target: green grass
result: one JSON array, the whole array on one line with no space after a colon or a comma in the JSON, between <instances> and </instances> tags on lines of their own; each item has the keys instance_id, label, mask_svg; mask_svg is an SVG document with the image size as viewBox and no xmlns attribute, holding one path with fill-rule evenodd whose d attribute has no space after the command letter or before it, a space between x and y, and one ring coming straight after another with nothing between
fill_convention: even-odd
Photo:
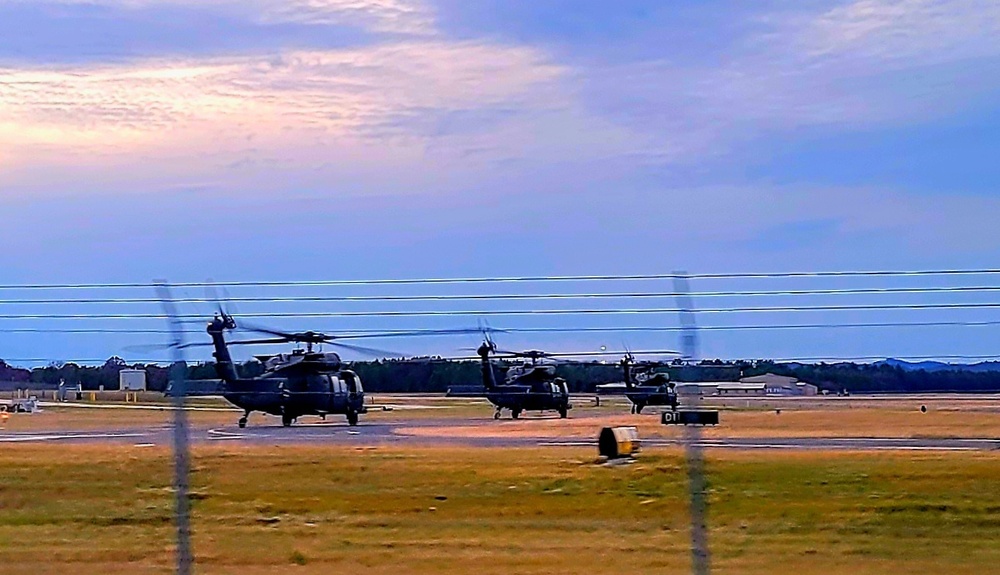
<instances>
[{"instance_id":1,"label":"green grass","mask_svg":"<svg viewBox=\"0 0 1000 575\"><path fill-rule=\"evenodd\" d=\"M425 448L412 450L333 448L256 448L225 446L198 450L193 471L194 543L198 573L325 573L347 571L374 573L682 573L688 571L686 482L681 457L675 452L645 453L635 465L610 467L595 466L591 450ZM749 454L712 452L709 461L711 544L717 573L986 573L1000 563L1000 458L995 454L854 454L759 452ZM173 536L168 454L163 450L125 447L17 445L0 451L0 564L4 573L170 573Z\"/></svg>"}]
</instances>

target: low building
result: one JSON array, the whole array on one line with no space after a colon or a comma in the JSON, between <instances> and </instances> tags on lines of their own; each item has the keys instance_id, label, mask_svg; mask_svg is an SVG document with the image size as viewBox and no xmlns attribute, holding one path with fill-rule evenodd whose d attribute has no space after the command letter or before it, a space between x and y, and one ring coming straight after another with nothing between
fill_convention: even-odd
<instances>
[{"instance_id":1,"label":"low building","mask_svg":"<svg viewBox=\"0 0 1000 575\"><path fill-rule=\"evenodd\" d=\"M718 385L717 392L718 396L763 396L767 395L767 387L765 383L747 382L723 382Z\"/></svg>"},{"instance_id":2,"label":"low building","mask_svg":"<svg viewBox=\"0 0 1000 575\"><path fill-rule=\"evenodd\" d=\"M717 389L721 382L677 382L676 386L676 390L679 395L692 396L709 396L717 394Z\"/></svg>"},{"instance_id":3,"label":"low building","mask_svg":"<svg viewBox=\"0 0 1000 575\"><path fill-rule=\"evenodd\" d=\"M625 395L628 388L624 382L619 382L615 383L609 383L596 385L595 390L598 395Z\"/></svg>"},{"instance_id":4,"label":"low building","mask_svg":"<svg viewBox=\"0 0 1000 575\"><path fill-rule=\"evenodd\" d=\"M771 373L761 375L741 378L740 383L758 385L762 385L766 388L764 394L769 395L794 396L813 396L818 395L818 387L812 384L799 381L796 377L778 375Z\"/></svg>"},{"instance_id":5,"label":"low building","mask_svg":"<svg viewBox=\"0 0 1000 575\"><path fill-rule=\"evenodd\" d=\"M816 396L819 392L817 386L797 380L796 378L768 373L763 375L742 378L737 382L676 382L676 390L679 395L686 396L718 396L741 397L774 396ZM597 394L602 395L616 395L623 394L628 390L623 382L596 385Z\"/></svg>"}]
</instances>

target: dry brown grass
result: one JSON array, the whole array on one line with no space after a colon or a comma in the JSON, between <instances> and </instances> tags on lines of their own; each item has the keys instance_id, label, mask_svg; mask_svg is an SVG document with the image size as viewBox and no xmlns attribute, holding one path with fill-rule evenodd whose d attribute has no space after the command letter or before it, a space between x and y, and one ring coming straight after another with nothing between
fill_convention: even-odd
<instances>
[{"instance_id":1,"label":"dry brown grass","mask_svg":"<svg viewBox=\"0 0 1000 575\"><path fill-rule=\"evenodd\" d=\"M740 402L741 407L722 406L720 426L704 428L703 435L711 439L769 437L847 437L946 438L959 437L992 438L1000 437L1000 401L982 400L973 401L951 398L933 400L916 398L908 400L884 401L862 400L762 401ZM569 419L561 420L551 416L528 415L517 421L507 418L491 422L492 411L484 407L477 415L477 423L458 422L451 426L402 428L403 433L422 436L487 437L532 437L585 439L594 437L601 426L629 425L638 427L642 438L676 438L682 434L681 428L660 425L658 413L650 410L640 415L630 415L622 401L607 402L599 408L579 403ZM927 413L920 412L920 405L927 406Z\"/></svg>"},{"instance_id":2,"label":"dry brown grass","mask_svg":"<svg viewBox=\"0 0 1000 575\"><path fill-rule=\"evenodd\" d=\"M647 451L635 465L608 468L595 465L592 450L435 448L257 447L226 445L197 448L194 467L194 537L198 573L438 573L525 574L682 573L688 569L685 476L679 451ZM710 452L711 539L717 571L752 575L769 573L832 574L987 573L1000 562L1000 457L993 453L905 454ZM0 563L3 573L169 573L172 560L170 461L165 449L91 445L15 446L0 450Z\"/></svg>"}]
</instances>

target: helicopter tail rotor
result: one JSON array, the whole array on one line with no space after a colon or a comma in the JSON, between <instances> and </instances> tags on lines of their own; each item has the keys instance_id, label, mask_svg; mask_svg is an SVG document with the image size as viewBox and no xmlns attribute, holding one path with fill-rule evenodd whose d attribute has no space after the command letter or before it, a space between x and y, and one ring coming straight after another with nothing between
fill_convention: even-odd
<instances>
[{"instance_id":1,"label":"helicopter tail rotor","mask_svg":"<svg viewBox=\"0 0 1000 575\"><path fill-rule=\"evenodd\" d=\"M632 369L635 362L635 358L627 344L623 340L623 346L626 352L620 363L623 370L623 376L624 382L627 388L631 388L633 384Z\"/></svg>"},{"instance_id":2,"label":"helicopter tail rotor","mask_svg":"<svg viewBox=\"0 0 1000 575\"><path fill-rule=\"evenodd\" d=\"M221 321L224 330L235 330L237 327L232 310L224 302L219 296L219 292L210 278L205 284L206 299L214 303L214 308L215 318ZM228 293L224 292L224 294L228 300Z\"/></svg>"},{"instance_id":3,"label":"helicopter tail rotor","mask_svg":"<svg viewBox=\"0 0 1000 575\"><path fill-rule=\"evenodd\" d=\"M478 319L477 322L479 330L483 337L484 341L484 346L489 349L489 353L495 353L498 349L496 344L491 335L494 329L490 327L489 323L482 319Z\"/></svg>"}]
</instances>

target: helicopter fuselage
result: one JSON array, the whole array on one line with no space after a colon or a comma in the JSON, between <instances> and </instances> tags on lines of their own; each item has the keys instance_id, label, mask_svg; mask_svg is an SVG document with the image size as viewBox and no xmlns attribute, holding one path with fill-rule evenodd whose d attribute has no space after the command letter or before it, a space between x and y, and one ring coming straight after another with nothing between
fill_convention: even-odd
<instances>
[{"instance_id":1,"label":"helicopter fuselage","mask_svg":"<svg viewBox=\"0 0 1000 575\"><path fill-rule=\"evenodd\" d=\"M675 411L678 405L678 398L675 388L669 381L669 375L665 373L654 373L652 374L641 374L636 377L637 382L626 379L626 390L625 394L632 404L632 413L639 413L647 406L668 406ZM626 378L630 378L630 372L626 369Z\"/></svg>"},{"instance_id":2,"label":"helicopter fuselage","mask_svg":"<svg viewBox=\"0 0 1000 575\"><path fill-rule=\"evenodd\" d=\"M496 408L494 418L499 418L502 409L509 409L513 418L518 418L521 412L526 410L537 411L557 411L562 418L566 417L568 410L573 408L569 400L568 387L565 380L555 375L555 368L550 365L527 364L511 367L508 371L504 384L498 385L495 381L492 365L489 359L489 348L481 347L479 351L481 357L483 380L487 398Z\"/></svg>"},{"instance_id":3,"label":"helicopter fuselage","mask_svg":"<svg viewBox=\"0 0 1000 575\"><path fill-rule=\"evenodd\" d=\"M365 412L363 390L360 379L353 371L310 366L308 361L303 365L290 366L266 373L255 379L238 379L227 383L224 398L248 412L257 411L292 419L307 415L325 416L331 414L347 415L350 420L356 414Z\"/></svg>"},{"instance_id":4,"label":"helicopter fuselage","mask_svg":"<svg viewBox=\"0 0 1000 575\"><path fill-rule=\"evenodd\" d=\"M281 417L283 426L288 426L300 416L338 414L346 415L350 425L358 424L358 415L365 412L363 388L359 377L352 371L343 369L338 354L297 350L290 354L260 357L267 370L258 378L238 378L223 332L236 326L231 317L221 315L208 325L207 331L213 340L216 372L224 382L223 397L246 412L239 422L239 427L245 427L250 412L259 411Z\"/></svg>"}]
</instances>

